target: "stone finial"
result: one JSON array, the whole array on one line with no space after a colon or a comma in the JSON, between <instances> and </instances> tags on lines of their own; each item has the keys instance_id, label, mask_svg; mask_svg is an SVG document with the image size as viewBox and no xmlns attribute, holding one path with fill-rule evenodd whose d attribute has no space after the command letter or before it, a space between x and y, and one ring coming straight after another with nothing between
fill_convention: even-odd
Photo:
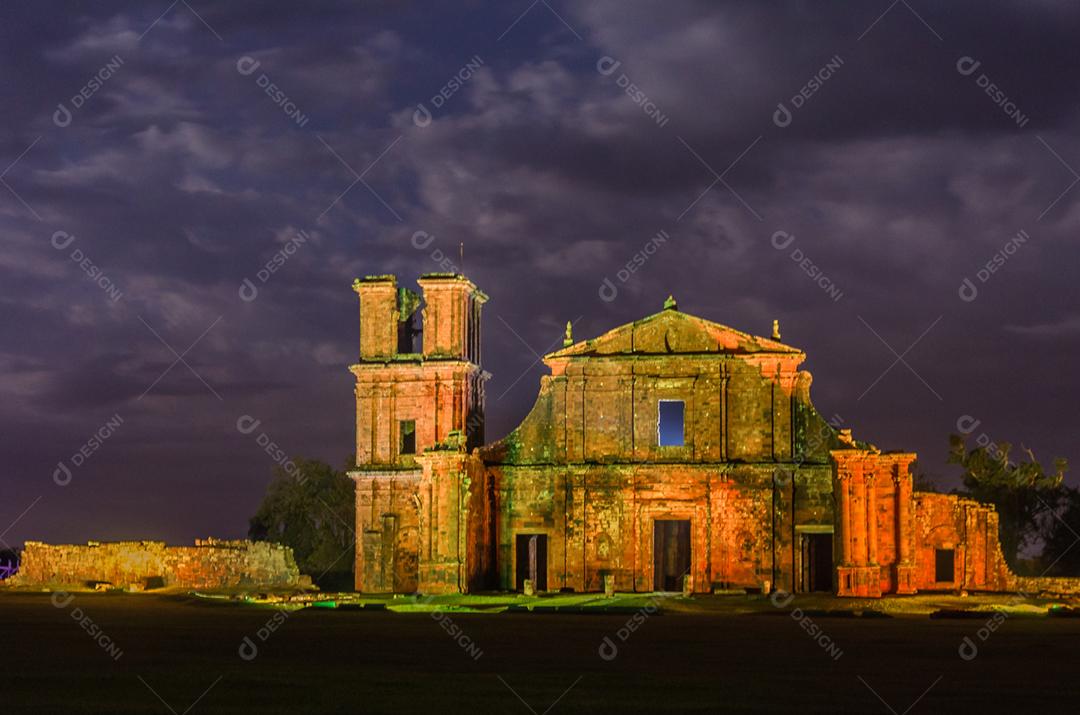
<instances>
[{"instance_id":1,"label":"stone finial","mask_svg":"<svg viewBox=\"0 0 1080 715\"><path fill-rule=\"evenodd\" d=\"M568 321L566 325L564 338L563 341L563 346L567 347L573 344L574 341L572 335L572 321Z\"/></svg>"},{"instance_id":2,"label":"stone finial","mask_svg":"<svg viewBox=\"0 0 1080 715\"><path fill-rule=\"evenodd\" d=\"M772 340L780 340L781 336L779 324L779 320L775 319L772 322Z\"/></svg>"},{"instance_id":3,"label":"stone finial","mask_svg":"<svg viewBox=\"0 0 1080 715\"><path fill-rule=\"evenodd\" d=\"M664 310L677 310L677 302L674 298L670 293L668 297L664 302L663 306Z\"/></svg>"}]
</instances>

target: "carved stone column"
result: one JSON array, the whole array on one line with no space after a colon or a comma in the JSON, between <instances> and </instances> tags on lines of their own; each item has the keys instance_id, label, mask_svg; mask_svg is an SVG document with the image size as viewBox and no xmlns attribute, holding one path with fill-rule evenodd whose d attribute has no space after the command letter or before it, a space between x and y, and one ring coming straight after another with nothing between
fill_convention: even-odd
<instances>
[{"instance_id":1,"label":"carved stone column","mask_svg":"<svg viewBox=\"0 0 1080 715\"><path fill-rule=\"evenodd\" d=\"M917 590L915 586L916 570L912 550L915 535L914 504L912 477L908 470L911 461L899 461L894 464L892 477L895 485L897 515L896 530L897 555L896 574L896 594L914 594Z\"/></svg>"},{"instance_id":2,"label":"carved stone column","mask_svg":"<svg viewBox=\"0 0 1080 715\"><path fill-rule=\"evenodd\" d=\"M864 473L864 489L866 506L867 552L867 566L877 566L878 562L877 548L878 544L876 500L875 473Z\"/></svg>"}]
</instances>

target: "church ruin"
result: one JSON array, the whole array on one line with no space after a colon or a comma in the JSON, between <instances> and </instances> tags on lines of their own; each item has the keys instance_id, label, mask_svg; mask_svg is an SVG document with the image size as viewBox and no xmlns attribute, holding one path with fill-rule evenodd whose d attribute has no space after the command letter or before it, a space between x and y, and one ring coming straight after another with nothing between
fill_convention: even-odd
<instances>
[{"instance_id":1,"label":"church ruin","mask_svg":"<svg viewBox=\"0 0 1080 715\"><path fill-rule=\"evenodd\" d=\"M360 300L360 361L350 368L356 379L356 547L355 584L359 591L446 593L490 590L599 591L606 587L635 592L761 588L867 597L931 590L995 591L1053 589L1052 579L1021 579L1008 571L998 541L998 517L993 507L958 496L914 491L910 467L917 455L879 451L821 416L810 401L811 374L800 369L806 354L782 342L775 326L771 338L753 336L681 311L670 298L660 312L577 343L568 329L564 347L542 358L551 373L542 377L535 405L519 426L503 439L485 444L481 314L487 295L461 274L435 273L420 277L421 295L398 285L395 276L370 276L353 283Z\"/></svg>"}]
</instances>

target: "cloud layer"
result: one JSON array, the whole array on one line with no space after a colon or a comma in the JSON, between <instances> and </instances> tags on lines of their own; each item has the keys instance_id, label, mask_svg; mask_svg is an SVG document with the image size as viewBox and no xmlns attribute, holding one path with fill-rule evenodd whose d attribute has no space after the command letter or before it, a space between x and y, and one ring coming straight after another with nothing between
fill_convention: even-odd
<instances>
[{"instance_id":1,"label":"cloud layer","mask_svg":"<svg viewBox=\"0 0 1080 715\"><path fill-rule=\"evenodd\" d=\"M241 2L178 4L164 14L143 4L4 8L0 92L9 116L0 132L0 223L5 239L0 261L0 414L6 475L0 523L4 541L241 535L269 478L274 459L234 426L248 414L287 452L341 463L352 447L351 383L345 368L357 351L354 275L394 272L407 282L464 254L464 270L491 295L484 323L490 435L508 432L531 406L542 369L536 358L557 344L568 319L582 338L656 311L671 292L684 310L761 335L779 318L785 340L808 351L816 404L882 447L919 450L925 470L944 476L946 437L967 414L992 438L1026 443L1041 457L1078 458L1074 401L1080 381L1068 367L1080 341L1076 101L1078 9L1071 2L911 4L830 7L798 2L610 2L427 6L323 4L317 12ZM52 475L82 450L88 452L63 488ZM116 414L123 424L96 447L87 443ZM436 237L423 251L410 240L417 230ZM238 294L245 278L259 290L251 302ZM618 291L610 302L599 295L606 278Z\"/></svg>"}]
</instances>

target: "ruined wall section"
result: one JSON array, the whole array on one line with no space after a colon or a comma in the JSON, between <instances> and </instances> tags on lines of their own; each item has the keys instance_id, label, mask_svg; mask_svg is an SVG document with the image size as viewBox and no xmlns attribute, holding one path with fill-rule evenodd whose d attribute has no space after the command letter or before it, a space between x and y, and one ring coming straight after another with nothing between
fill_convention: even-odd
<instances>
[{"instance_id":1,"label":"ruined wall section","mask_svg":"<svg viewBox=\"0 0 1080 715\"><path fill-rule=\"evenodd\" d=\"M658 520L688 520L691 527L691 588L698 593L718 588L761 588L767 581L791 589L798 564L796 525L829 528L833 520L829 468L786 465L794 480L776 479L774 468L766 465L618 464L575 464L560 467L492 465L487 468L493 480L496 511L497 588L515 589L516 559L515 540L518 534L542 534L548 537L548 589L571 588L577 591L599 591L606 573L614 576L616 590L647 592L654 590L653 525Z\"/></svg>"},{"instance_id":2,"label":"ruined wall section","mask_svg":"<svg viewBox=\"0 0 1080 715\"><path fill-rule=\"evenodd\" d=\"M1080 595L1080 578L1058 577L1026 577L1013 574L1004 557L999 541L999 517L994 506L956 495L915 492L917 585L923 591L958 590L996 592L1012 592L1026 596L1063 596ZM952 552L953 580L937 580L936 565L938 549Z\"/></svg>"},{"instance_id":3,"label":"ruined wall section","mask_svg":"<svg viewBox=\"0 0 1080 715\"><path fill-rule=\"evenodd\" d=\"M1017 578L1010 570L1002 553L999 540L999 519L994 506L956 495L929 493L915 493L916 587L923 591L946 590L1001 591L1017 589ZM938 580L936 570L938 550L952 553L953 575L952 580Z\"/></svg>"},{"instance_id":4,"label":"ruined wall section","mask_svg":"<svg viewBox=\"0 0 1080 715\"><path fill-rule=\"evenodd\" d=\"M241 587L294 587L299 583L300 575L291 548L273 543L208 539L195 541L194 546L168 546L163 542L90 542L85 545L54 545L37 542L27 542L21 556L20 571L14 583L18 585L83 585L94 582L105 582L120 587L136 586L140 588L160 586L205 589Z\"/></svg>"}]
</instances>

